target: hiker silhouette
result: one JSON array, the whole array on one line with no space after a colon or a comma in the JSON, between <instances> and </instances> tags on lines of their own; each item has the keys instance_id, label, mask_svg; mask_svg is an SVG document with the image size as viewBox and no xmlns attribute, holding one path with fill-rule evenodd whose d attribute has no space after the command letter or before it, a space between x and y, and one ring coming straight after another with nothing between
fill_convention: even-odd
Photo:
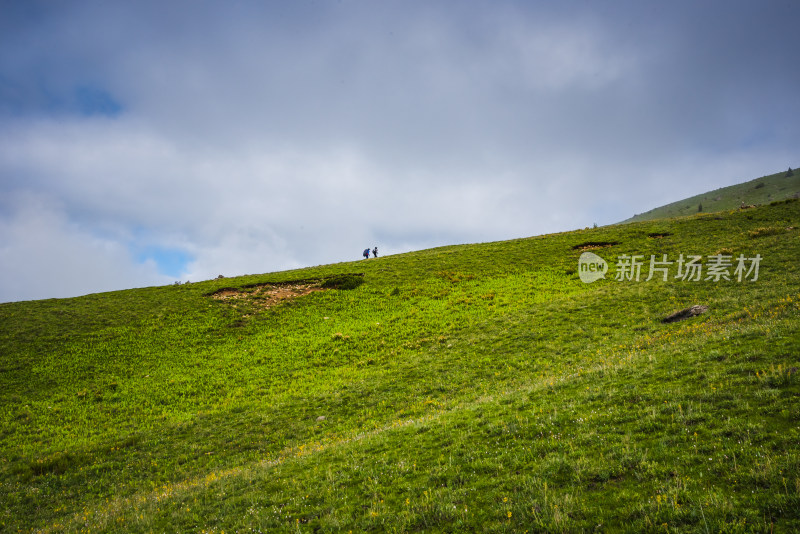
<instances>
[{"instance_id":1,"label":"hiker silhouette","mask_svg":"<svg viewBox=\"0 0 800 534\"><path fill-rule=\"evenodd\" d=\"M364 250L362 255L363 255L364 258L367 259L369 258L369 254L370 252L369 248L368 248Z\"/></svg>"},{"instance_id":2,"label":"hiker silhouette","mask_svg":"<svg viewBox=\"0 0 800 534\"><path fill-rule=\"evenodd\" d=\"M373 249L372 253L374 258L377 258L378 256L378 250L377 246Z\"/></svg>"}]
</instances>

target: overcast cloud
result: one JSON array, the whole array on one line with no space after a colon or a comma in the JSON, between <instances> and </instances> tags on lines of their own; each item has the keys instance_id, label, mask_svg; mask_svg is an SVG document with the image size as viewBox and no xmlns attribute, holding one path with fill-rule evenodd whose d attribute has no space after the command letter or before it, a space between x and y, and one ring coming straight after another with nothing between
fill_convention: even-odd
<instances>
[{"instance_id":1,"label":"overcast cloud","mask_svg":"<svg viewBox=\"0 0 800 534\"><path fill-rule=\"evenodd\" d=\"M0 301L38 299L277 270L357 259L367 245L388 254L442 245L508 239L613 223L680 198L800 165L800 81L798 31L800 4L794 1L413 1L73 1L0 1Z\"/></svg>"}]
</instances>

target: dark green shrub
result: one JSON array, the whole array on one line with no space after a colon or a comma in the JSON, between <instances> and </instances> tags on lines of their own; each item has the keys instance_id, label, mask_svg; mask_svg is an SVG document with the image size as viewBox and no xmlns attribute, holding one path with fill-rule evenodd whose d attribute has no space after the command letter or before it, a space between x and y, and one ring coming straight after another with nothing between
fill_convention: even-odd
<instances>
[{"instance_id":1,"label":"dark green shrub","mask_svg":"<svg viewBox=\"0 0 800 534\"><path fill-rule=\"evenodd\" d=\"M349 274L336 275L325 279L320 285L323 288L346 290L355 289L364 283L364 273L353 273Z\"/></svg>"}]
</instances>

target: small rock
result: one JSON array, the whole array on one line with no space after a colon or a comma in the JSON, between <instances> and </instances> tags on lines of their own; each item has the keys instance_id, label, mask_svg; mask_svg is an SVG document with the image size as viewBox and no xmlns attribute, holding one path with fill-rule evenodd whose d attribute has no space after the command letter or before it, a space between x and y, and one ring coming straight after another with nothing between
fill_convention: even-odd
<instances>
[{"instance_id":1,"label":"small rock","mask_svg":"<svg viewBox=\"0 0 800 534\"><path fill-rule=\"evenodd\" d=\"M316 421L320 422L326 420L326 417L324 416L318 416L316 419Z\"/></svg>"},{"instance_id":2,"label":"small rock","mask_svg":"<svg viewBox=\"0 0 800 534\"><path fill-rule=\"evenodd\" d=\"M702 305L695 305L676 312L663 319L662 318L662 323L669 323L678 321L690 318L699 315L709 310L708 306Z\"/></svg>"}]
</instances>

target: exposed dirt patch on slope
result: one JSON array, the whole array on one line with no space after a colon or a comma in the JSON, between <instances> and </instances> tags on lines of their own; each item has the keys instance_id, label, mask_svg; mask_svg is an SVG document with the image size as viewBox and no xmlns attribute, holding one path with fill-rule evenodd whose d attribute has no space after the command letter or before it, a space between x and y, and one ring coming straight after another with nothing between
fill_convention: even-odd
<instances>
[{"instance_id":1,"label":"exposed dirt patch on slope","mask_svg":"<svg viewBox=\"0 0 800 534\"><path fill-rule=\"evenodd\" d=\"M571 250L583 250L583 251L603 248L612 247L621 243L617 241L612 241L610 242L586 242L573 246Z\"/></svg>"},{"instance_id":2,"label":"exposed dirt patch on slope","mask_svg":"<svg viewBox=\"0 0 800 534\"><path fill-rule=\"evenodd\" d=\"M363 283L363 273L349 273L329 276L317 279L305 279L286 282L254 284L237 288L231 287L219 289L208 295L213 299L225 302L236 308L240 303L246 308L269 308L315 292L326 291L332 289L343 290L354 289Z\"/></svg>"},{"instance_id":3,"label":"exposed dirt patch on slope","mask_svg":"<svg viewBox=\"0 0 800 534\"><path fill-rule=\"evenodd\" d=\"M212 298L234 304L238 301L245 301L249 304L255 304L262 308L269 308L295 299L308 294L327 290L318 283L279 284L267 284L241 289L227 288L219 290L212 294Z\"/></svg>"}]
</instances>

